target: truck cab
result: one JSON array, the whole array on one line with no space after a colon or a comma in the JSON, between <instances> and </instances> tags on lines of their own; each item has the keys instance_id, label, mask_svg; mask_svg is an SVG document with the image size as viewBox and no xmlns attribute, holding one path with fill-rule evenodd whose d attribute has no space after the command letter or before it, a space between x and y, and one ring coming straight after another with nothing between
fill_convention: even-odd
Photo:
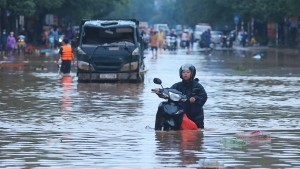
<instances>
[{"instance_id":1,"label":"truck cab","mask_svg":"<svg viewBox=\"0 0 300 169\"><path fill-rule=\"evenodd\" d=\"M77 74L79 82L106 81L124 81L143 82L144 78L143 72L145 67L143 60L144 58L144 43L139 31L139 21L135 20L82 20L80 27L79 36L77 40L77 48L76 52L77 62Z\"/></svg>"}]
</instances>

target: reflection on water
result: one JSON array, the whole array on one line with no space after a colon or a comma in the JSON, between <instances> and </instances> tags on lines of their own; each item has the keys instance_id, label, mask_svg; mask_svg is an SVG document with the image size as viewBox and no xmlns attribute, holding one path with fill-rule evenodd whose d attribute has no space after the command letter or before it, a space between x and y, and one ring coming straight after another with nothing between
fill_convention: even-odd
<instances>
[{"instance_id":1,"label":"reflection on water","mask_svg":"<svg viewBox=\"0 0 300 169\"><path fill-rule=\"evenodd\" d=\"M198 160L199 162L199 157L196 156L196 152L201 152L202 148L203 140L203 132L201 131L192 131L166 132L162 132L158 131L155 133L157 144L157 148L156 155L163 165L165 165L169 167L184 166L192 164L197 164ZM169 164L168 160L174 160L174 164Z\"/></svg>"},{"instance_id":2,"label":"reflection on water","mask_svg":"<svg viewBox=\"0 0 300 169\"><path fill-rule=\"evenodd\" d=\"M62 87L63 89L63 93L61 103L61 111L65 113L66 113L71 110L69 109L72 107L72 103L71 103L72 101L70 95L72 91L71 92L71 87L73 79L72 76L63 76L61 80Z\"/></svg>"},{"instance_id":3,"label":"reflection on water","mask_svg":"<svg viewBox=\"0 0 300 169\"><path fill-rule=\"evenodd\" d=\"M144 84L124 83L78 83L74 72L69 76L60 77L51 57L16 57L15 61L26 61L24 67L0 67L0 73L0 119L0 168L40 168L44 167L59 168L112 168L245 168L300 168L299 157L299 144L300 131L299 127L300 93L299 57L290 53L259 51L231 50L209 51L194 51L189 55L185 55L184 51L179 50L177 55L170 54L166 51L155 60L151 59L151 52L145 59L148 70L146 74ZM209 97L205 107L205 131L156 132L153 130L157 106L162 100L152 93L150 89L160 87L152 82L154 76L162 79L165 88L180 80L178 76L178 69L180 65L188 62L193 63L197 69L197 76L207 92ZM237 132L247 132L255 130L261 130L271 133L271 140L251 140L251 143L244 146L224 146L220 141L225 137L234 137Z\"/></svg>"},{"instance_id":4,"label":"reflection on water","mask_svg":"<svg viewBox=\"0 0 300 169\"><path fill-rule=\"evenodd\" d=\"M234 50L232 51L216 51L211 54L206 56L207 61L212 65L216 64L221 67L220 71L237 74L237 73L242 74L250 75L257 74L260 76L271 76L275 75L282 76L299 76L299 70L300 62L299 53L285 53L278 51L255 50L251 51L243 50Z\"/></svg>"}]
</instances>

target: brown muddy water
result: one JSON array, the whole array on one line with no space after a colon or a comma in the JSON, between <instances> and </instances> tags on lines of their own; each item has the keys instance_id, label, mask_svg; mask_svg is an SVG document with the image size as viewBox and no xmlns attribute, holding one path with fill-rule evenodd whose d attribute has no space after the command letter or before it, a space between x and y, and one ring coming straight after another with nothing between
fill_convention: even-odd
<instances>
[{"instance_id":1,"label":"brown muddy water","mask_svg":"<svg viewBox=\"0 0 300 169\"><path fill-rule=\"evenodd\" d=\"M6 58L0 57L3 63L20 63L25 65L18 67L12 65L5 67L0 67L0 119L0 168L127 168L134 169L147 168L151 169L170 168L300 168L300 150L299 146L300 130L300 58L298 53L286 53L259 49L255 50L237 50L194 51L187 56L183 50L179 50L175 55L165 52L156 59L151 59L151 52L147 52L145 61L148 70L143 84L123 83L77 83L76 68L72 68L72 77L60 77L56 67L53 62L55 58L51 56L17 56ZM153 131L156 110L158 105L162 100L152 93L150 89L160 87L152 82L154 76L162 79L165 88L180 80L178 70L182 63L193 63L197 69L197 75L208 94L208 100L205 106L205 131L195 131L157 132ZM246 132L255 130L261 130L271 134L271 139L254 141L244 145L224 144L220 141L225 137L234 137L237 132Z\"/></svg>"}]
</instances>

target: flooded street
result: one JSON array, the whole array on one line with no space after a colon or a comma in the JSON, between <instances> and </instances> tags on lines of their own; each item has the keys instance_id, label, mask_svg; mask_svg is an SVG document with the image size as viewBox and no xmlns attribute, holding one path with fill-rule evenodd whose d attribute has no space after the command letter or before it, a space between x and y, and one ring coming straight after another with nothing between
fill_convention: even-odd
<instances>
[{"instance_id":1,"label":"flooded street","mask_svg":"<svg viewBox=\"0 0 300 169\"><path fill-rule=\"evenodd\" d=\"M147 51L145 63L148 70L145 75L145 80L143 84L125 83L78 83L75 68L72 68L72 77L60 77L57 68L54 63L55 57L51 56L16 56L5 60L25 64L20 66L0 67L0 119L0 168L128 168L132 169L149 168L272 168L300 168L300 150L299 146L300 130L300 60L299 53L283 53L279 51L236 49L238 50L194 51L187 56L183 50L179 50L175 55L166 51L156 59L151 59L151 52ZM205 131L154 132L155 115L159 102L164 101L151 92L151 89L160 87L152 82L153 78L157 77L161 79L164 87L168 87L180 80L178 70L183 63L193 63L197 70L196 76L204 87L208 95L208 100L205 105ZM252 142L244 146L230 145L224 145L221 141L223 137L233 137L236 132L261 130L271 133L271 139Z\"/></svg>"}]
</instances>

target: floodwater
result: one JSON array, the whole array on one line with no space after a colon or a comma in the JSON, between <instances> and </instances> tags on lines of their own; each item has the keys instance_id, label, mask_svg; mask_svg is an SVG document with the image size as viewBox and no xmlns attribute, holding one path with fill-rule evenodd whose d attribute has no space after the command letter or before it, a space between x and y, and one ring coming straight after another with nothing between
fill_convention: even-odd
<instances>
[{"instance_id":1,"label":"floodwater","mask_svg":"<svg viewBox=\"0 0 300 169\"><path fill-rule=\"evenodd\" d=\"M53 62L55 58L51 56L17 56L0 59L9 62L26 64L22 66L0 67L0 91L1 95L0 106L0 168L127 168L134 169L147 168L151 169L170 168L300 168L300 150L299 146L300 130L300 58L298 53L284 53L279 51L257 50L238 50L194 51L187 56L184 51L180 50L175 54L165 52L156 59L151 59L151 53L147 52L145 61L148 70L145 75L144 84L124 83L78 83L74 67L72 77L60 77ZM152 82L153 78L157 77L162 79L164 87L168 87L179 80L178 69L182 63L193 63L197 70L197 75L208 94L208 100L205 106L205 131L195 131L156 132L153 130L157 106L162 100L152 93L150 89L160 87ZM220 141L225 137L234 137L236 133L253 131L260 130L271 134L271 139L254 141L246 145L225 145Z\"/></svg>"}]
</instances>

